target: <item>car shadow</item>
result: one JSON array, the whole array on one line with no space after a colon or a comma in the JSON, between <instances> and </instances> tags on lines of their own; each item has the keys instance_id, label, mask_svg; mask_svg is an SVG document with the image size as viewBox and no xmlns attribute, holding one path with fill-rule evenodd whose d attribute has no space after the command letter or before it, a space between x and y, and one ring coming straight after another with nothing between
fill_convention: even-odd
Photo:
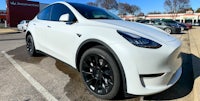
<instances>
[{"instance_id":1,"label":"car shadow","mask_svg":"<svg viewBox=\"0 0 200 101\"><path fill-rule=\"evenodd\" d=\"M70 82L68 83L67 84L64 88L64 92L66 92L66 96L70 98L70 100L75 101L109 101L107 100L100 99L94 96L89 92L85 86L80 74L80 72L74 68L69 65L62 62L58 60L57 59L55 64L58 70L59 70L70 77ZM129 95L131 96L124 97L122 94L121 96L117 96L115 100L116 101L122 101L120 100L127 101L139 101L138 95L137 97L135 96Z\"/></svg>"},{"instance_id":2,"label":"car shadow","mask_svg":"<svg viewBox=\"0 0 200 101\"><path fill-rule=\"evenodd\" d=\"M182 75L178 82L173 86L167 90L158 94L147 96L143 98L146 100L172 100L184 97L188 95L189 95L193 88L194 82L195 79L200 76L200 60L199 58L191 54L182 53L182 55L181 53L183 61L182 66L183 70L182 71ZM193 66L193 62L195 58L196 63L199 64L199 65ZM196 67L197 66L199 67Z\"/></svg>"},{"instance_id":3,"label":"car shadow","mask_svg":"<svg viewBox=\"0 0 200 101\"><path fill-rule=\"evenodd\" d=\"M178 33L169 33L172 35L179 34L183 35L181 34L187 34L187 32L182 32Z\"/></svg>"},{"instance_id":4,"label":"car shadow","mask_svg":"<svg viewBox=\"0 0 200 101\"><path fill-rule=\"evenodd\" d=\"M12 58L16 60L23 61L24 62L37 64L41 62L43 58L44 59L46 57L42 55L37 57L31 57L26 50L26 46L24 45L19 47L18 47L15 49L9 51L6 53L12 56L13 54L13 57Z\"/></svg>"},{"instance_id":5,"label":"car shadow","mask_svg":"<svg viewBox=\"0 0 200 101\"><path fill-rule=\"evenodd\" d=\"M195 80L199 77L200 77L200 58L194 55L190 56L192 57L193 71Z\"/></svg>"},{"instance_id":6,"label":"car shadow","mask_svg":"<svg viewBox=\"0 0 200 101\"><path fill-rule=\"evenodd\" d=\"M74 68L70 66L69 65L62 62L58 60L57 59L55 64L57 68L57 69L64 73L64 74L69 75L70 79L70 82L68 83L67 84L64 88L64 92L68 92L66 94L66 96L70 98L70 100L74 101L83 100L88 101L86 100L98 99L96 98L89 93L84 85L83 81L82 81L80 73Z\"/></svg>"}]
</instances>

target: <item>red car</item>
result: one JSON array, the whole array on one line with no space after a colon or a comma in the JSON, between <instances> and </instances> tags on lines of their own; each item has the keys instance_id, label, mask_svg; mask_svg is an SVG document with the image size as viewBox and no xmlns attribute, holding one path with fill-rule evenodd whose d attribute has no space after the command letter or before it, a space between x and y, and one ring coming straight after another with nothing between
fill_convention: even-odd
<instances>
[{"instance_id":1,"label":"red car","mask_svg":"<svg viewBox=\"0 0 200 101\"><path fill-rule=\"evenodd\" d=\"M188 29L192 29L192 24L188 23L185 23L185 24L187 28Z\"/></svg>"}]
</instances>

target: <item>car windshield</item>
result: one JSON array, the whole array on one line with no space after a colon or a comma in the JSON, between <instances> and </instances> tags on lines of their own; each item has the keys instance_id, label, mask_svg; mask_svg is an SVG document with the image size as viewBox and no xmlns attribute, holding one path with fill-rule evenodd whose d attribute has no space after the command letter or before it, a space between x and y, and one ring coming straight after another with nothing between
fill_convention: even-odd
<instances>
[{"instance_id":1,"label":"car windshield","mask_svg":"<svg viewBox=\"0 0 200 101\"><path fill-rule=\"evenodd\" d=\"M100 8L95 7L82 4L74 3L68 3L71 5L83 16L88 19L108 19L117 20L121 20L119 17L113 14L112 13Z\"/></svg>"},{"instance_id":2,"label":"car windshield","mask_svg":"<svg viewBox=\"0 0 200 101\"><path fill-rule=\"evenodd\" d=\"M26 20L26 23L29 23L29 20Z\"/></svg>"}]
</instances>

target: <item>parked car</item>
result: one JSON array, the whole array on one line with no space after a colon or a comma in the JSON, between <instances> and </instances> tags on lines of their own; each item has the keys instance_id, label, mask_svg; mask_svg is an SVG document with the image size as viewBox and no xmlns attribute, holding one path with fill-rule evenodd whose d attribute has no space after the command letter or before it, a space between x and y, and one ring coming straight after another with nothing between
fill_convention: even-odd
<instances>
[{"instance_id":1,"label":"parked car","mask_svg":"<svg viewBox=\"0 0 200 101\"><path fill-rule=\"evenodd\" d=\"M167 19L163 19L162 21L171 26L180 27L182 31L185 30L187 30L187 26L183 24L176 21Z\"/></svg>"},{"instance_id":2,"label":"parked car","mask_svg":"<svg viewBox=\"0 0 200 101\"><path fill-rule=\"evenodd\" d=\"M24 32L26 31L29 21L30 20L22 20L17 26L18 30Z\"/></svg>"},{"instance_id":3,"label":"parked car","mask_svg":"<svg viewBox=\"0 0 200 101\"><path fill-rule=\"evenodd\" d=\"M197 22L192 25L196 26L200 26L200 23Z\"/></svg>"},{"instance_id":4,"label":"parked car","mask_svg":"<svg viewBox=\"0 0 200 101\"><path fill-rule=\"evenodd\" d=\"M164 22L160 20L141 20L140 23L143 23L151 25L161 29L170 34L173 33L181 33L181 28L180 27L172 26L168 24L167 24Z\"/></svg>"},{"instance_id":5,"label":"parked car","mask_svg":"<svg viewBox=\"0 0 200 101\"><path fill-rule=\"evenodd\" d=\"M186 25L188 29L192 29L192 24L188 23L185 23L185 25Z\"/></svg>"},{"instance_id":6,"label":"parked car","mask_svg":"<svg viewBox=\"0 0 200 101\"><path fill-rule=\"evenodd\" d=\"M188 30L189 29L186 24L178 22L176 23L180 25L182 32L184 30Z\"/></svg>"},{"instance_id":7,"label":"parked car","mask_svg":"<svg viewBox=\"0 0 200 101\"><path fill-rule=\"evenodd\" d=\"M154 26L155 26L162 29L168 33L181 33L181 28L178 26L171 25L159 20L153 20L153 22Z\"/></svg>"},{"instance_id":8,"label":"parked car","mask_svg":"<svg viewBox=\"0 0 200 101\"><path fill-rule=\"evenodd\" d=\"M36 56L40 51L54 57L70 65L79 71L86 87L91 93L97 97L105 99L111 99L117 96L117 94L121 92L130 94L141 95L149 95L163 91L175 84L180 77L182 72L181 63L182 63L180 53L181 42L165 32L159 29L153 27L138 23L121 20L119 17L103 9L78 3L57 2L48 6L39 13L29 24L26 34L26 47L30 56Z\"/></svg>"}]
</instances>

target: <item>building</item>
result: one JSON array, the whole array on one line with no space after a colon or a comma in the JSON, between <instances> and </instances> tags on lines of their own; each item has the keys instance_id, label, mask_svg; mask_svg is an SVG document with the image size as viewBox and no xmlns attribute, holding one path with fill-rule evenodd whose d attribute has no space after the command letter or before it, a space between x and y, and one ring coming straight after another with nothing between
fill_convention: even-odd
<instances>
[{"instance_id":1,"label":"building","mask_svg":"<svg viewBox=\"0 0 200 101\"><path fill-rule=\"evenodd\" d=\"M6 16L7 24L10 27L16 27L19 22L23 20L32 20L38 13L38 12L48 5L49 4L41 4L38 2L27 0L6 0L7 6L6 10L7 14Z\"/></svg>"},{"instance_id":2,"label":"building","mask_svg":"<svg viewBox=\"0 0 200 101\"><path fill-rule=\"evenodd\" d=\"M6 19L6 10L0 10L0 23L4 23L4 22Z\"/></svg>"},{"instance_id":3,"label":"building","mask_svg":"<svg viewBox=\"0 0 200 101\"><path fill-rule=\"evenodd\" d=\"M200 23L200 13L195 13L192 11L187 11L186 13L170 14L148 14L145 16L140 17L142 16L137 17L139 16L127 15L119 16L125 20L130 21L135 21L141 19L150 19L148 20L153 19L172 19L178 21L182 23L189 23L193 24L196 23Z\"/></svg>"}]
</instances>

